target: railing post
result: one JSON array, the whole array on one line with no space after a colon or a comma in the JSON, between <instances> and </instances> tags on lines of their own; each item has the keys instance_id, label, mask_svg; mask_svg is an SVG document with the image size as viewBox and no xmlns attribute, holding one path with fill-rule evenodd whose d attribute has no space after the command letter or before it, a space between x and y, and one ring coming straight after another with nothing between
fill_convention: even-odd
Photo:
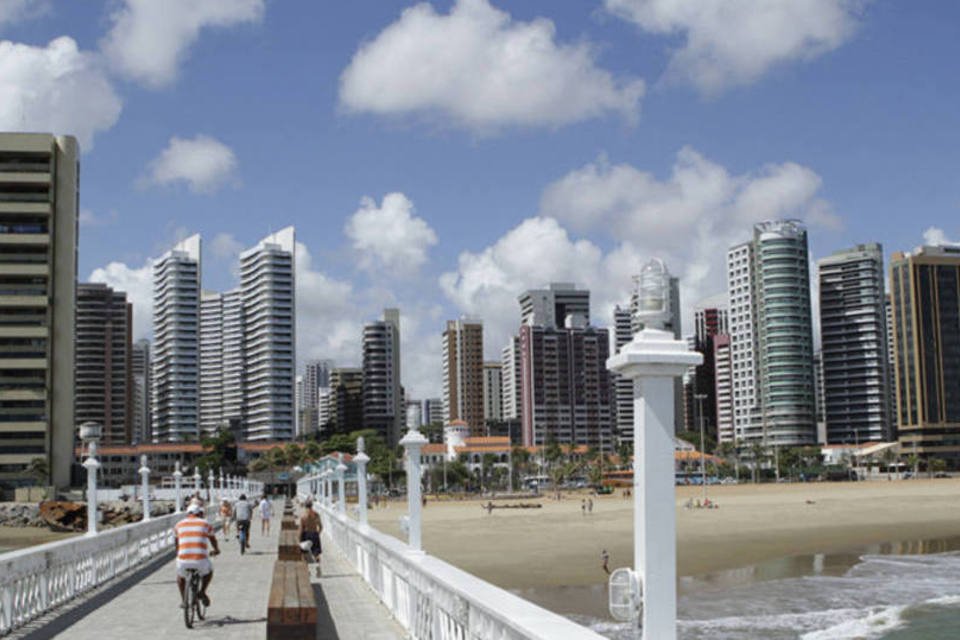
<instances>
[{"instance_id":1,"label":"railing post","mask_svg":"<svg viewBox=\"0 0 960 640\"><path fill-rule=\"evenodd\" d=\"M346 510L345 489L344 485L345 475L347 468L343 461L343 454L338 452L338 464L335 469L336 469L338 489L338 512L341 517L341 519L346 517Z\"/></svg>"},{"instance_id":2,"label":"railing post","mask_svg":"<svg viewBox=\"0 0 960 640\"><path fill-rule=\"evenodd\" d=\"M182 480L183 474L180 467L180 462L176 461L175 466L175 470L173 474L175 482L175 513L182 513Z\"/></svg>"},{"instance_id":3,"label":"railing post","mask_svg":"<svg viewBox=\"0 0 960 640\"><path fill-rule=\"evenodd\" d=\"M149 489L149 478L150 470L147 465L147 457L144 453L141 457L141 467L139 470L142 480L141 485L142 491L143 521L149 521L151 518L150 512Z\"/></svg>"},{"instance_id":4,"label":"railing post","mask_svg":"<svg viewBox=\"0 0 960 640\"><path fill-rule=\"evenodd\" d=\"M407 456L407 495L408 499L409 531L408 543L413 551L422 551L421 538L421 464L420 455L422 446L429 441L416 429L416 425L411 425L411 428L401 440L400 444L405 448Z\"/></svg>"},{"instance_id":5,"label":"railing post","mask_svg":"<svg viewBox=\"0 0 960 640\"><path fill-rule=\"evenodd\" d=\"M365 444L362 436L357 438L357 454L353 459L356 465L358 502L358 515L360 526L368 526L367 500L366 466L369 461L369 457L365 453Z\"/></svg>"},{"instance_id":6,"label":"railing post","mask_svg":"<svg viewBox=\"0 0 960 640\"><path fill-rule=\"evenodd\" d=\"M198 468L196 466L193 474L194 488L194 492L197 497L199 497L200 489L201 476Z\"/></svg>"},{"instance_id":7,"label":"railing post","mask_svg":"<svg viewBox=\"0 0 960 640\"><path fill-rule=\"evenodd\" d=\"M216 501L215 494L215 477L213 471L211 467L208 474L208 502L211 508L212 508Z\"/></svg>"},{"instance_id":8,"label":"railing post","mask_svg":"<svg viewBox=\"0 0 960 640\"><path fill-rule=\"evenodd\" d=\"M87 521L88 526L86 535L91 536L97 535L97 515L98 511L97 488L97 471L100 465L96 457L97 446L95 442L90 442L88 452L88 457L82 464L86 468L87 474Z\"/></svg>"}]
</instances>

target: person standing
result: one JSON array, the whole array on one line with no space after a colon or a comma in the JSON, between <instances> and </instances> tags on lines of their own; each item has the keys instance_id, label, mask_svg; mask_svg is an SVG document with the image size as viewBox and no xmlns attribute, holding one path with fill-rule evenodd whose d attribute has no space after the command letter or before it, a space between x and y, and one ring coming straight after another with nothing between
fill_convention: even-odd
<instances>
[{"instance_id":1,"label":"person standing","mask_svg":"<svg viewBox=\"0 0 960 640\"><path fill-rule=\"evenodd\" d=\"M231 522L233 518L233 509L228 499L224 498L221 502L219 514L220 516L222 529L224 536L224 540L229 540L230 528Z\"/></svg>"},{"instance_id":2,"label":"person standing","mask_svg":"<svg viewBox=\"0 0 960 640\"><path fill-rule=\"evenodd\" d=\"M259 504L259 511L261 519L261 534L265 536L270 533L270 520L272 516L272 506L265 494Z\"/></svg>"}]
</instances>

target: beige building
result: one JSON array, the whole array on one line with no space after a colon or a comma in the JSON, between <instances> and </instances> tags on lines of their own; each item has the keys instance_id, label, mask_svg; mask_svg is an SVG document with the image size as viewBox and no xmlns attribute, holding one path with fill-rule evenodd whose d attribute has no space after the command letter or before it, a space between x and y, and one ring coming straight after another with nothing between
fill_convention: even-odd
<instances>
[{"instance_id":1,"label":"beige building","mask_svg":"<svg viewBox=\"0 0 960 640\"><path fill-rule=\"evenodd\" d=\"M484 372L483 349L483 326L480 321L461 319L447 321L442 343L443 385L443 420L445 425L457 420L465 421L473 435L484 435Z\"/></svg>"},{"instance_id":2,"label":"beige building","mask_svg":"<svg viewBox=\"0 0 960 640\"><path fill-rule=\"evenodd\" d=\"M27 472L33 460L42 459L49 470L49 481L61 487L69 484L74 442L74 345L77 251L78 193L78 147L75 137L45 134L0 133L0 318L0 485L22 484L36 479Z\"/></svg>"}]
</instances>

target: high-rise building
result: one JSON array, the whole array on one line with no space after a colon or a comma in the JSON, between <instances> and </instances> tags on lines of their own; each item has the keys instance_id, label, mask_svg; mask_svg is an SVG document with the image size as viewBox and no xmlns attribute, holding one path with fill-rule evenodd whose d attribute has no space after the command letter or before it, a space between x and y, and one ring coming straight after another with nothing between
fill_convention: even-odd
<instances>
[{"instance_id":1,"label":"high-rise building","mask_svg":"<svg viewBox=\"0 0 960 640\"><path fill-rule=\"evenodd\" d=\"M486 420L499 422L503 419L502 404L502 369L501 362L483 362L483 396L484 418Z\"/></svg>"},{"instance_id":2,"label":"high-rise building","mask_svg":"<svg viewBox=\"0 0 960 640\"><path fill-rule=\"evenodd\" d=\"M463 420L474 435L483 435L484 429L483 324L477 320L460 319L447 321L442 338L443 421L447 424L454 420Z\"/></svg>"},{"instance_id":3,"label":"high-rise building","mask_svg":"<svg viewBox=\"0 0 960 640\"><path fill-rule=\"evenodd\" d=\"M611 372L610 376L613 384L616 432L620 442L633 443L633 424L634 418L633 401L633 382L629 378ZM629 308L617 306L614 311L613 325L614 333L614 355L619 354L622 348L632 341L634 334L632 328L632 314Z\"/></svg>"},{"instance_id":4,"label":"high-rise building","mask_svg":"<svg viewBox=\"0 0 960 640\"><path fill-rule=\"evenodd\" d=\"M132 443L137 444L151 442L152 438L150 402L150 392L151 388L150 377L150 344L148 340L142 339L132 344L131 359L131 382L133 386L132 401L133 406L132 415Z\"/></svg>"},{"instance_id":5,"label":"high-rise building","mask_svg":"<svg viewBox=\"0 0 960 640\"><path fill-rule=\"evenodd\" d=\"M244 327L242 294L239 287L221 294L222 308L222 395L222 423L235 433L241 434L245 409L245 372Z\"/></svg>"},{"instance_id":6,"label":"high-rise building","mask_svg":"<svg viewBox=\"0 0 960 640\"><path fill-rule=\"evenodd\" d=\"M825 403L824 374L822 351L817 350L813 357L814 377L815 407L815 420L817 425L818 439L818 443L821 442L821 430L822 432L822 443L826 444L828 440L827 435L825 413L826 401Z\"/></svg>"},{"instance_id":7,"label":"high-rise building","mask_svg":"<svg viewBox=\"0 0 960 640\"><path fill-rule=\"evenodd\" d=\"M22 484L31 477L25 472L33 459L44 459L50 472L49 480L56 486L68 486L74 454L75 425L74 412L74 348L78 206L79 152L76 140L70 136L57 137L47 134L0 133L0 276L5 284L0 292L0 412L4 436L0 443L0 485Z\"/></svg>"},{"instance_id":8,"label":"high-rise building","mask_svg":"<svg viewBox=\"0 0 960 640\"><path fill-rule=\"evenodd\" d=\"M126 293L114 290L106 285L97 283L82 283L77 286L75 366L75 421L79 424L90 421L102 426L101 442L105 444L125 445L130 443L133 437L132 410L132 386L131 357L132 307L127 301Z\"/></svg>"},{"instance_id":9,"label":"high-rise building","mask_svg":"<svg viewBox=\"0 0 960 640\"><path fill-rule=\"evenodd\" d=\"M552 328L561 328L565 326L565 321L568 316L581 316L583 324L589 324L590 318L589 291L576 288L573 283L550 283L547 289L528 290L518 298L521 308L521 323Z\"/></svg>"},{"instance_id":10,"label":"high-rise building","mask_svg":"<svg viewBox=\"0 0 960 640\"><path fill-rule=\"evenodd\" d=\"M202 290L200 306L200 355L199 359L200 407L200 429L202 435L214 435L223 425L224 415L223 342L223 294Z\"/></svg>"},{"instance_id":11,"label":"high-rise building","mask_svg":"<svg viewBox=\"0 0 960 640\"><path fill-rule=\"evenodd\" d=\"M182 241L153 263L154 351L152 361L152 424L154 441L169 442L196 440L199 436L199 328L201 264L200 259L201 241L199 235L194 235Z\"/></svg>"},{"instance_id":12,"label":"high-rise building","mask_svg":"<svg viewBox=\"0 0 960 640\"><path fill-rule=\"evenodd\" d=\"M698 421L702 418L705 432L714 438L718 435L714 349L713 342L716 335L727 334L729 327L726 293L702 301L694 308L694 321L695 331L692 348L703 355L703 363L695 368L692 380L691 396L689 404L691 419L687 425L688 429L699 429L700 425Z\"/></svg>"},{"instance_id":13,"label":"high-rise building","mask_svg":"<svg viewBox=\"0 0 960 640\"><path fill-rule=\"evenodd\" d=\"M240 273L243 314L244 409L243 414L243 430L246 440L288 440L293 438L295 430L294 388L295 372L295 232L292 226L269 235L254 247L240 253Z\"/></svg>"},{"instance_id":14,"label":"high-rise building","mask_svg":"<svg viewBox=\"0 0 960 640\"><path fill-rule=\"evenodd\" d=\"M813 345L806 229L797 221L773 221L755 224L752 241L731 248L728 252L728 274L735 437L738 442L759 442L768 446L790 446L811 445L817 441L814 411Z\"/></svg>"},{"instance_id":15,"label":"high-rise building","mask_svg":"<svg viewBox=\"0 0 960 640\"><path fill-rule=\"evenodd\" d=\"M887 349L887 373L889 396L889 415L891 439L896 439L898 422L897 413L897 392L895 364L896 360L895 350L893 316L891 295L888 291L884 297L884 303Z\"/></svg>"},{"instance_id":16,"label":"high-rise building","mask_svg":"<svg viewBox=\"0 0 960 640\"><path fill-rule=\"evenodd\" d=\"M364 372L358 368L352 368L338 367L331 371L330 380L329 421L324 424L325 435L336 433L346 433L367 428L364 419Z\"/></svg>"},{"instance_id":17,"label":"high-rise building","mask_svg":"<svg viewBox=\"0 0 960 640\"><path fill-rule=\"evenodd\" d=\"M318 390L318 405L317 412L318 432L325 436L330 430L334 414L336 398L332 386L322 387Z\"/></svg>"},{"instance_id":18,"label":"high-rise building","mask_svg":"<svg viewBox=\"0 0 960 640\"><path fill-rule=\"evenodd\" d=\"M901 449L926 458L944 458L952 467L960 467L960 368L960 247L944 246L923 246L911 252L895 252L891 259L891 298L893 314L897 395L898 435Z\"/></svg>"},{"instance_id":19,"label":"high-rise building","mask_svg":"<svg viewBox=\"0 0 960 640\"><path fill-rule=\"evenodd\" d=\"M730 341L729 334L720 333L713 336L713 354L715 377L716 418L718 443L731 443L736 445L733 417L733 386Z\"/></svg>"},{"instance_id":20,"label":"high-rise building","mask_svg":"<svg viewBox=\"0 0 960 640\"><path fill-rule=\"evenodd\" d=\"M401 386L400 331L400 315L398 309L385 309L383 319L366 324L363 330L363 416L364 427L377 430L391 447L397 444L400 438L405 417L403 407L403 394Z\"/></svg>"},{"instance_id":21,"label":"high-rise building","mask_svg":"<svg viewBox=\"0 0 960 640\"><path fill-rule=\"evenodd\" d=\"M441 398L431 398L423 401L423 410L421 415L422 425L428 425L434 423L442 423L443 419L443 402Z\"/></svg>"},{"instance_id":22,"label":"high-rise building","mask_svg":"<svg viewBox=\"0 0 960 640\"><path fill-rule=\"evenodd\" d=\"M827 431L827 442L833 444L889 440L892 434L889 416L889 389L884 301L884 276L882 247L875 242L840 251L818 261L820 302L821 362L823 370L823 414Z\"/></svg>"},{"instance_id":23,"label":"high-rise building","mask_svg":"<svg viewBox=\"0 0 960 640\"><path fill-rule=\"evenodd\" d=\"M507 420L519 420L521 413L521 374L519 337L513 335L506 346L502 349L501 362L501 403L502 419Z\"/></svg>"},{"instance_id":24,"label":"high-rise building","mask_svg":"<svg viewBox=\"0 0 960 640\"><path fill-rule=\"evenodd\" d=\"M312 360L305 363L302 379L302 396L298 405L299 417L298 433L304 435L314 433L319 430L321 423L319 419L319 390L330 386L330 372L335 366L332 360Z\"/></svg>"},{"instance_id":25,"label":"high-rise building","mask_svg":"<svg viewBox=\"0 0 960 640\"><path fill-rule=\"evenodd\" d=\"M573 285L552 285L549 290L528 291L519 297L522 319L519 338L521 373L521 428L523 444L527 446L544 445L552 439L559 443L592 446L608 452L617 444L613 428L612 387L606 364L610 348L609 331L589 326L589 291L576 289Z\"/></svg>"}]
</instances>

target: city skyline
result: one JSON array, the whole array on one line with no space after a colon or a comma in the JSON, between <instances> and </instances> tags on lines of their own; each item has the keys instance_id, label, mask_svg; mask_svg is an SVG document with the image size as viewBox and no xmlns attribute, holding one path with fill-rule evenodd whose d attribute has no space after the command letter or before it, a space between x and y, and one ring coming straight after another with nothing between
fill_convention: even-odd
<instances>
[{"instance_id":1,"label":"city skyline","mask_svg":"<svg viewBox=\"0 0 960 640\"><path fill-rule=\"evenodd\" d=\"M32 93L12 75L10 109L0 109L0 128L76 132L83 150L80 274L128 292L139 312L146 310L147 259L192 232L209 238L205 267L211 289L228 288L239 250L283 224L297 225L302 246L298 267L302 300L332 299L335 304L302 304L298 316L323 330L301 338L301 358L329 357L346 363L360 339L345 328L369 320L387 305L404 308L405 370L412 372L417 396L437 393L435 322L460 315L507 317L516 289L534 288L552 280L576 280L593 291L595 315L606 318L628 291L628 274L654 254L679 267L683 308L722 289L723 254L741 225L772 217L801 217L809 224L813 260L864 241L878 241L889 251L910 249L928 239L955 239L958 192L948 168L956 165L958 113L928 106L950 104L957 89L943 64L959 46L949 30L958 8L923 13L876 2L829 12L807 9L808 40L743 41L743 57L724 57L724 50L696 49L692 23L675 24L677 42L608 3L436 2L416 10L440 38L450 39L454 23L481 39L463 39L461 54L444 59L451 76L470 79L462 91L484 93L484 61L496 69L495 51L470 42L520 43L536 34L545 40L542 64L502 96L483 102L490 119L481 121L451 94L449 84L430 96L410 85L420 59L396 57L393 80L423 102L373 104L363 62L388 47L386 33L410 34L415 25L403 6L363 1L344 6L296 7L251 0L226 2L219 22L184 6L190 28L145 19L127 3L47 3L46 9L8 18L0 36L18 46L7 54L13 70L60 52L64 55L38 67ZM50 97L58 61L75 61L64 85L90 110L71 110ZM682 62L716 56L720 81L707 89ZM485 359L497 358L511 326L488 321ZM155 33L158 50L144 57L124 26ZM696 27L696 35L718 43L727 24L714 19ZM528 90L546 83L546 72L579 100ZM296 69L308 63L310 74L264 73L264 69ZM137 312L135 339L145 336L147 315ZM902 210L918 210L923 214L902 223ZM565 264L560 273L545 273L545 264ZM289 163L259 163L267 158L289 158Z\"/></svg>"}]
</instances>

